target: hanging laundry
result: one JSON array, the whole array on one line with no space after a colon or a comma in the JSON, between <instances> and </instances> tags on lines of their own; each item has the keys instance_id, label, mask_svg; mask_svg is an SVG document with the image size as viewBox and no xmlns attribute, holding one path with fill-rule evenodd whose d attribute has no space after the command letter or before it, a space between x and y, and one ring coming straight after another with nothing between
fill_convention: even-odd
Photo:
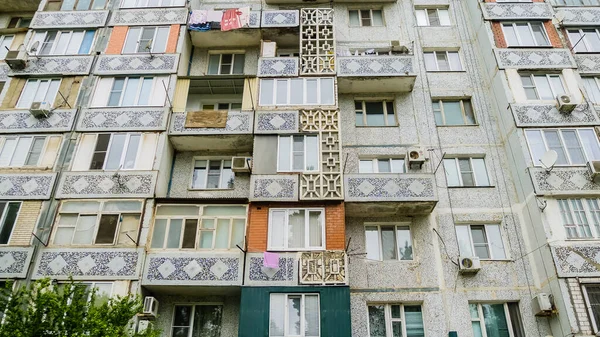
<instances>
[{"instance_id":1,"label":"hanging laundry","mask_svg":"<svg viewBox=\"0 0 600 337\"><path fill-rule=\"evenodd\" d=\"M250 21L250 7L244 7L238 9L239 15L238 20L239 18L240 26L243 27L249 27Z\"/></svg>"},{"instance_id":2,"label":"hanging laundry","mask_svg":"<svg viewBox=\"0 0 600 337\"><path fill-rule=\"evenodd\" d=\"M194 25L190 25L189 24L188 29L192 31L197 31L201 32L210 31L211 29L211 24L210 22L206 22L208 23Z\"/></svg>"},{"instance_id":3,"label":"hanging laundry","mask_svg":"<svg viewBox=\"0 0 600 337\"><path fill-rule=\"evenodd\" d=\"M218 11L211 10L207 11L207 21L210 22L218 22L220 23L222 21L223 13L222 11Z\"/></svg>"},{"instance_id":4,"label":"hanging laundry","mask_svg":"<svg viewBox=\"0 0 600 337\"><path fill-rule=\"evenodd\" d=\"M279 268L279 254L276 253L264 252L263 259L263 266L269 268Z\"/></svg>"},{"instance_id":5,"label":"hanging laundry","mask_svg":"<svg viewBox=\"0 0 600 337\"><path fill-rule=\"evenodd\" d=\"M196 25L205 24L207 21L207 10L192 10L190 16L189 23L187 24L192 25Z\"/></svg>"},{"instance_id":6,"label":"hanging laundry","mask_svg":"<svg viewBox=\"0 0 600 337\"><path fill-rule=\"evenodd\" d=\"M236 7L235 9L227 9L223 14L223 16L221 22L221 31L227 31L241 28L241 26L239 18L239 11Z\"/></svg>"}]
</instances>

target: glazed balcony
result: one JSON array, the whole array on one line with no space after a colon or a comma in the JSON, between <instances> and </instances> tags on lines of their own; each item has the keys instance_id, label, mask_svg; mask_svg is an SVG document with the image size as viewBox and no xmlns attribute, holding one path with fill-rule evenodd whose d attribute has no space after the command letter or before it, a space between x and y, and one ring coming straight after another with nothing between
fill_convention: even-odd
<instances>
[{"instance_id":1,"label":"glazed balcony","mask_svg":"<svg viewBox=\"0 0 600 337\"><path fill-rule=\"evenodd\" d=\"M337 64L338 86L339 93L373 93L388 92L392 91L397 92L411 92L415 82L416 76L414 69L414 57L409 55L366 55L364 56L338 56L336 59Z\"/></svg>"},{"instance_id":2,"label":"glazed balcony","mask_svg":"<svg viewBox=\"0 0 600 337\"><path fill-rule=\"evenodd\" d=\"M354 216L365 216L371 214L387 215L402 214L426 214L431 213L438 201L436 183L434 174L344 174L345 200L347 207L347 215Z\"/></svg>"}]
</instances>

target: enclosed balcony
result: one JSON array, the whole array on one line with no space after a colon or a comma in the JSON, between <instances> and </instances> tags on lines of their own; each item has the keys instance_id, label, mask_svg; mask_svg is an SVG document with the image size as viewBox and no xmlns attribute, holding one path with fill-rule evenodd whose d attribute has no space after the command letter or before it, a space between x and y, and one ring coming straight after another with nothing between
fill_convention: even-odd
<instances>
[{"instance_id":1,"label":"enclosed balcony","mask_svg":"<svg viewBox=\"0 0 600 337\"><path fill-rule=\"evenodd\" d=\"M435 178L434 174L387 174L344 174L344 180L346 208L346 214L350 216L365 216L371 214L377 214L381 216L387 216L405 214L414 215L431 213L438 201Z\"/></svg>"},{"instance_id":2,"label":"enclosed balcony","mask_svg":"<svg viewBox=\"0 0 600 337\"><path fill-rule=\"evenodd\" d=\"M354 56L338 56L336 60L337 62L338 88L339 93L365 93L396 92L408 92L412 91L416 77L413 64L415 58L410 55L356 55Z\"/></svg>"}]
</instances>

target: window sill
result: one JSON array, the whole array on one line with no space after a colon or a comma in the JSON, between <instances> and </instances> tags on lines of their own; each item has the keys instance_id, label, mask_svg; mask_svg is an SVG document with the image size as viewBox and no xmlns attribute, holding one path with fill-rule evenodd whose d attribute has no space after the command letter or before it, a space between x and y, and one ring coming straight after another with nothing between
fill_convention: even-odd
<instances>
[{"instance_id":1,"label":"window sill","mask_svg":"<svg viewBox=\"0 0 600 337\"><path fill-rule=\"evenodd\" d=\"M496 187L493 185L489 185L491 186L447 186L447 188L452 189L475 189L479 188L484 189L491 189Z\"/></svg>"},{"instance_id":2,"label":"window sill","mask_svg":"<svg viewBox=\"0 0 600 337\"><path fill-rule=\"evenodd\" d=\"M467 73L467 71L465 70L426 70L427 73Z\"/></svg>"},{"instance_id":3,"label":"window sill","mask_svg":"<svg viewBox=\"0 0 600 337\"><path fill-rule=\"evenodd\" d=\"M355 127L360 128L396 128L400 125L384 126L378 126L360 125L355 125Z\"/></svg>"},{"instance_id":4,"label":"window sill","mask_svg":"<svg viewBox=\"0 0 600 337\"><path fill-rule=\"evenodd\" d=\"M277 171L277 174L318 174L321 172L319 171Z\"/></svg>"},{"instance_id":5,"label":"window sill","mask_svg":"<svg viewBox=\"0 0 600 337\"><path fill-rule=\"evenodd\" d=\"M414 260L376 260L365 258L365 261L368 263L416 263L418 262L413 259Z\"/></svg>"},{"instance_id":6,"label":"window sill","mask_svg":"<svg viewBox=\"0 0 600 337\"><path fill-rule=\"evenodd\" d=\"M447 29L449 27L456 27L456 25L434 25L436 26L428 25L417 25L418 28L436 28Z\"/></svg>"},{"instance_id":7,"label":"window sill","mask_svg":"<svg viewBox=\"0 0 600 337\"><path fill-rule=\"evenodd\" d=\"M463 124L461 125L435 125L438 127L447 127L451 128L458 127L477 127L481 125L477 124Z\"/></svg>"},{"instance_id":8,"label":"window sill","mask_svg":"<svg viewBox=\"0 0 600 337\"><path fill-rule=\"evenodd\" d=\"M507 45L506 49L559 49L552 46L553 45L538 46L532 45L534 46L516 45L513 46Z\"/></svg>"},{"instance_id":9,"label":"window sill","mask_svg":"<svg viewBox=\"0 0 600 337\"><path fill-rule=\"evenodd\" d=\"M234 188L227 188L217 189L199 188L192 188L194 187L186 189L189 191L205 191L209 192L216 191L232 191L236 189Z\"/></svg>"},{"instance_id":10,"label":"window sill","mask_svg":"<svg viewBox=\"0 0 600 337\"><path fill-rule=\"evenodd\" d=\"M112 109L131 108L161 108L164 106L160 105L139 105L137 106L91 106L88 108L93 109ZM149 76L152 77L154 76Z\"/></svg>"},{"instance_id":11,"label":"window sill","mask_svg":"<svg viewBox=\"0 0 600 337\"><path fill-rule=\"evenodd\" d=\"M587 164L577 164L575 165L554 165L553 168L587 168ZM539 165L534 165L535 168L544 168L543 166Z\"/></svg>"},{"instance_id":12,"label":"window sill","mask_svg":"<svg viewBox=\"0 0 600 337\"><path fill-rule=\"evenodd\" d=\"M600 50L596 51L592 51L578 52L573 52L576 54L600 54Z\"/></svg>"},{"instance_id":13,"label":"window sill","mask_svg":"<svg viewBox=\"0 0 600 337\"><path fill-rule=\"evenodd\" d=\"M45 171L52 170L52 167L43 167L27 166L24 166L20 167L0 167L0 171L6 170L15 171Z\"/></svg>"},{"instance_id":14,"label":"window sill","mask_svg":"<svg viewBox=\"0 0 600 337\"><path fill-rule=\"evenodd\" d=\"M505 262L503 263L510 262L514 262L514 260L510 259L480 259L480 262Z\"/></svg>"},{"instance_id":15,"label":"window sill","mask_svg":"<svg viewBox=\"0 0 600 337\"><path fill-rule=\"evenodd\" d=\"M149 6L139 7L121 7L118 9L125 9L123 10L132 9L149 9L166 8L181 8L186 6L184 5L179 5L177 6L165 6L153 7Z\"/></svg>"},{"instance_id":16,"label":"window sill","mask_svg":"<svg viewBox=\"0 0 600 337\"><path fill-rule=\"evenodd\" d=\"M279 253L277 252L286 253L307 252L320 251L326 251L326 247L322 247L318 248L296 248L292 249L272 248L267 248L266 252L272 252Z\"/></svg>"}]
</instances>

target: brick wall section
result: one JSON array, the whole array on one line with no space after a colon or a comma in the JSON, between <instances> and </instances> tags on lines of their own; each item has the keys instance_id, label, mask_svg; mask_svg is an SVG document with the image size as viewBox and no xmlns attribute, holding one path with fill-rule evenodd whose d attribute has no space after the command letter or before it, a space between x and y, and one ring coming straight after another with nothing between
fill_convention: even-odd
<instances>
[{"instance_id":1,"label":"brick wall section","mask_svg":"<svg viewBox=\"0 0 600 337\"><path fill-rule=\"evenodd\" d=\"M267 250L268 228L269 207L283 208L320 207L325 207L325 217L326 249L331 250L343 250L345 247L345 209L343 203L322 205L324 204L303 204L293 203L295 204L283 203L272 204L264 203L252 203L249 208L247 234L247 246L248 252L263 252Z\"/></svg>"},{"instance_id":2,"label":"brick wall section","mask_svg":"<svg viewBox=\"0 0 600 337\"><path fill-rule=\"evenodd\" d=\"M112 31L105 53L108 54L121 54L124 45L128 30L129 26L115 26Z\"/></svg>"},{"instance_id":3,"label":"brick wall section","mask_svg":"<svg viewBox=\"0 0 600 337\"><path fill-rule=\"evenodd\" d=\"M580 284L576 278L567 278L567 283L569 290L577 321L578 322L580 331L578 333L582 334L586 334L593 335L592 329L593 330L589 317L586 304Z\"/></svg>"},{"instance_id":4,"label":"brick wall section","mask_svg":"<svg viewBox=\"0 0 600 337\"><path fill-rule=\"evenodd\" d=\"M551 44L554 48L563 48L563 45L559 35L556 29L550 20L544 22L544 26Z\"/></svg>"},{"instance_id":5,"label":"brick wall section","mask_svg":"<svg viewBox=\"0 0 600 337\"><path fill-rule=\"evenodd\" d=\"M177 48L178 36L179 38L180 25L171 25L167 42L166 51L164 52L169 53L175 53Z\"/></svg>"},{"instance_id":6,"label":"brick wall section","mask_svg":"<svg viewBox=\"0 0 600 337\"><path fill-rule=\"evenodd\" d=\"M9 244L16 246L29 246L34 229L38 219L42 203L41 201L24 201L21 206L16 223L10 238Z\"/></svg>"},{"instance_id":7,"label":"brick wall section","mask_svg":"<svg viewBox=\"0 0 600 337\"><path fill-rule=\"evenodd\" d=\"M492 21L491 24L492 31L494 36L495 43L497 48L506 48L507 44L504 37L502 27L500 22L498 21Z\"/></svg>"}]
</instances>

